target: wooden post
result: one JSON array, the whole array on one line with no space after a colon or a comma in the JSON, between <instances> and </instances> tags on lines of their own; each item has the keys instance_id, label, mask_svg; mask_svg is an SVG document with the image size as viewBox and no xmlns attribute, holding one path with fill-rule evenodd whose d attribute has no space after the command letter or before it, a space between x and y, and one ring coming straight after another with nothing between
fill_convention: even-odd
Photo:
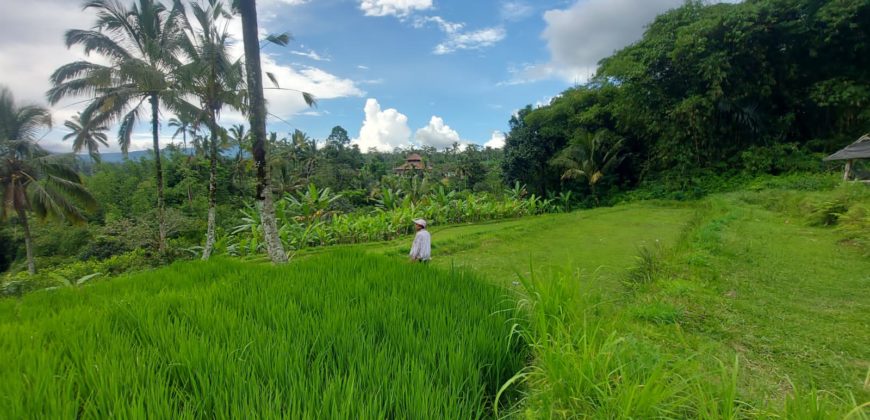
<instances>
[{"instance_id":1,"label":"wooden post","mask_svg":"<svg viewBox=\"0 0 870 420\"><path fill-rule=\"evenodd\" d=\"M844 181L848 181L851 177L852 166L853 160L847 160L846 162L844 174Z\"/></svg>"}]
</instances>

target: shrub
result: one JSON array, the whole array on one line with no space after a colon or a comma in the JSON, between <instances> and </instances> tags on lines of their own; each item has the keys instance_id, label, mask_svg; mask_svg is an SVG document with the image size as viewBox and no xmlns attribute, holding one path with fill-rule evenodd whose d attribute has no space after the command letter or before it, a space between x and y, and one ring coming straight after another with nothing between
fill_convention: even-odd
<instances>
[{"instance_id":1,"label":"shrub","mask_svg":"<svg viewBox=\"0 0 870 420\"><path fill-rule=\"evenodd\" d=\"M769 146L752 146L741 153L741 160L745 172L753 175L760 174L768 174L777 175L786 173L818 170L821 162L820 158L804 151L795 143L776 143Z\"/></svg>"}]
</instances>

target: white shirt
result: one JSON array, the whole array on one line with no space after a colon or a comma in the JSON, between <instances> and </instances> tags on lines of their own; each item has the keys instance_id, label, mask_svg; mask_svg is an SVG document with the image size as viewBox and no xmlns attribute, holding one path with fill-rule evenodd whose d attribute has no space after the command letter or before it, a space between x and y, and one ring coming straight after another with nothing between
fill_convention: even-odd
<instances>
[{"instance_id":1,"label":"white shirt","mask_svg":"<svg viewBox=\"0 0 870 420\"><path fill-rule=\"evenodd\" d=\"M409 255L412 259L427 261L431 258L431 237L428 231L424 229L417 232Z\"/></svg>"}]
</instances>

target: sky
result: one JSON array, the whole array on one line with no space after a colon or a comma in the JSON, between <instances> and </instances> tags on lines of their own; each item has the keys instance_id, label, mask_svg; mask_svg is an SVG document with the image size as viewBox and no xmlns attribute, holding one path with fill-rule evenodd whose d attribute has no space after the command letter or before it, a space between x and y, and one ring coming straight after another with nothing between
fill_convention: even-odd
<instances>
[{"instance_id":1,"label":"sky","mask_svg":"<svg viewBox=\"0 0 870 420\"><path fill-rule=\"evenodd\" d=\"M391 150L396 147L431 146L441 149L456 143L502 147L510 116L525 105L541 106L566 89L590 78L599 60L640 39L646 26L659 14L682 4L681 0L257 0L261 34L290 32L294 39L287 47L269 46L263 50L263 69L276 75L280 86L313 93L318 101L317 108L308 108L295 91L268 90L269 130L285 136L297 128L315 139L325 139L336 124L342 126L361 149ZM86 57L79 48L67 49L62 38L67 29L91 29L95 20L93 11L83 11L78 0L4 0L0 23L0 85L9 86L19 103L45 105L50 75L59 66L80 59L99 60L99 56ZM39 142L53 152L69 152L72 146L61 139L67 132L62 123L84 107L87 98L73 98L51 107L55 126ZM151 148L149 127L141 123L134 134L131 151ZM237 18L228 26L238 41L231 50L241 56L241 18ZM164 111L161 116L161 142L173 142L172 133L166 122L172 115ZM226 126L247 121L239 113L224 112L221 123ZM111 144L104 152L118 152L115 136L116 127L112 127Z\"/></svg>"}]
</instances>

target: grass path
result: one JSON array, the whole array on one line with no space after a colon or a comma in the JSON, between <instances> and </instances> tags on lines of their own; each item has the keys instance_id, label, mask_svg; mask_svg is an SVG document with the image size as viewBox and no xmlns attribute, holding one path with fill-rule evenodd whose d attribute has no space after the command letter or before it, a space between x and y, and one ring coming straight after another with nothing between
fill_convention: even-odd
<instances>
[{"instance_id":1,"label":"grass path","mask_svg":"<svg viewBox=\"0 0 870 420\"><path fill-rule=\"evenodd\" d=\"M607 280L609 287L616 287L622 274L633 265L639 248L652 246L656 243L673 246L694 210L684 207L665 207L648 204L634 204L624 206L563 214L541 216L517 220L476 225L433 228L433 265L445 268L455 267L473 269L501 285L510 285L519 275L528 275L531 268L538 272L579 270L590 273L597 272ZM407 254L411 239L397 241L366 247L370 251L396 255Z\"/></svg>"},{"instance_id":2,"label":"grass path","mask_svg":"<svg viewBox=\"0 0 870 420\"><path fill-rule=\"evenodd\" d=\"M748 374L757 389L768 396L791 390L790 380L800 387L854 392L860 400L870 400L870 390L864 388L864 381L870 368L870 259L862 257L847 245L842 244L837 234L829 229L805 227L795 220L751 206L738 206L735 201L728 201L732 209L723 216L732 220L722 229L717 241L712 241L715 251L707 266L696 267L695 276L707 276L718 272L722 279L711 283L722 304L719 311L714 312L716 321L721 323L729 346L746 358Z\"/></svg>"}]
</instances>

